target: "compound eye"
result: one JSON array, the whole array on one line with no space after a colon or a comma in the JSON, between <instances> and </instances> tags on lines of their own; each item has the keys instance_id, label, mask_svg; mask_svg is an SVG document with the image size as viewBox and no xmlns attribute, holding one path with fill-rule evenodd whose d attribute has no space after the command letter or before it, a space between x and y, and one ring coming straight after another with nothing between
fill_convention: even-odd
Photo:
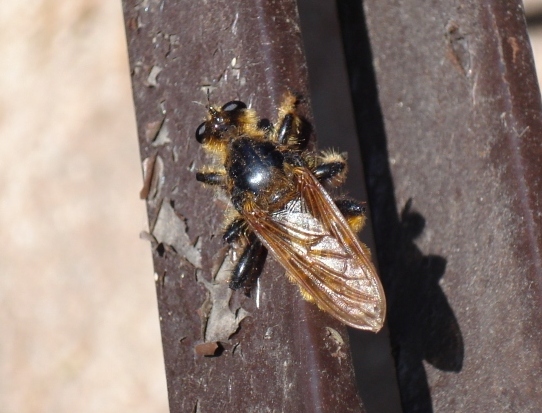
<instances>
[{"instance_id":1,"label":"compound eye","mask_svg":"<svg viewBox=\"0 0 542 413\"><path fill-rule=\"evenodd\" d=\"M245 103L240 101L232 101L227 103L222 106L221 110L225 112L231 112L243 109L246 109L247 107Z\"/></svg>"},{"instance_id":2,"label":"compound eye","mask_svg":"<svg viewBox=\"0 0 542 413\"><path fill-rule=\"evenodd\" d=\"M203 122L202 124L198 126L195 136L196 136L196 140L201 144L205 138L206 128L206 122Z\"/></svg>"}]
</instances>

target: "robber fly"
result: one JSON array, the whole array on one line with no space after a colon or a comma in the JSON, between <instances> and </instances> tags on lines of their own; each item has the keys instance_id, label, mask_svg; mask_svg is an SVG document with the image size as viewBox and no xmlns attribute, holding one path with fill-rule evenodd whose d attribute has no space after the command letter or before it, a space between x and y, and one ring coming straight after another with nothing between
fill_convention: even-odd
<instances>
[{"instance_id":1,"label":"robber fly","mask_svg":"<svg viewBox=\"0 0 542 413\"><path fill-rule=\"evenodd\" d=\"M299 286L303 298L315 304L349 326L376 332L383 326L386 310L385 296L367 247L354 235L363 227L365 220L363 204L350 199L332 199L323 186L329 184L337 186L344 182L347 168L345 156L335 152L317 153L306 149L308 142L306 123L297 113L297 97L288 92L278 110L278 118L275 124L259 119L255 111L239 101L232 101L220 107L209 105L207 119L196 129L196 140L215 157L215 164L197 173L197 180L224 190L230 201L223 238L230 244L244 248L235 266L229 286L234 290L242 288L247 292L260 273L269 250L285 269L289 278Z\"/></svg>"}]
</instances>

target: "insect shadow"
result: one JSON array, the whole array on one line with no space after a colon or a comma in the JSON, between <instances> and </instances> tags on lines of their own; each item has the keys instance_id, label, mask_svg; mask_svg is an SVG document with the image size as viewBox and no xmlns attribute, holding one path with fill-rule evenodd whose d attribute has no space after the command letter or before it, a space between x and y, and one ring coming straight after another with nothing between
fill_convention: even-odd
<instances>
[{"instance_id":1,"label":"insect shadow","mask_svg":"<svg viewBox=\"0 0 542 413\"><path fill-rule=\"evenodd\" d=\"M424 360L440 370L457 372L461 370L464 356L463 338L457 320L449 303L439 284L446 271L446 258L434 255L424 255L413 241L422 233L425 226L425 220L421 214L412 210L412 200L409 200L402 210L396 231L393 244L388 244L384 253L391 261L381 266L381 272L389 303L388 322L393 355L395 360L402 405L405 412L432 412L431 401L426 372L423 364Z\"/></svg>"},{"instance_id":2,"label":"insect shadow","mask_svg":"<svg viewBox=\"0 0 542 413\"><path fill-rule=\"evenodd\" d=\"M424 254L413 241L422 234L426 224L424 217L413 209L413 203L410 199L398 214L397 210L393 180L388 159L387 141L378 96L372 56L363 9L363 2L351 0L340 0L337 4L356 121L356 125L367 183L367 189L371 212L381 279L385 288L388 304L388 324L403 412L433 412L428 380L423 361L427 362L442 371L459 372L462 368L464 356L463 338L455 315L439 283L445 275L447 261L444 257Z\"/></svg>"}]
</instances>

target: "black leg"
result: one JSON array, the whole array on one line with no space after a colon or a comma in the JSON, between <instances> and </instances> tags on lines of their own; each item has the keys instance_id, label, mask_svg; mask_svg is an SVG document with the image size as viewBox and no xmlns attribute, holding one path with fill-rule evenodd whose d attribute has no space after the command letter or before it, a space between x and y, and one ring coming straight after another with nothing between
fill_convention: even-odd
<instances>
[{"instance_id":1,"label":"black leg","mask_svg":"<svg viewBox=\"0 0 542 413\"><path fill-rule=\"evenodd\" d=\"M311 132L310 124L296 114L294 113L287 113L283 118L277 131L276 130L275 138L278 143L282 145L287 145L291 150L300 151L304 150L307 146L310 138Z\"/></svg>"},{"instance_id":2,"label":"black leg","mask_svg":"<svg viewBox=\"0 0 542 413\"><path fill-rule=\"evenodd\" d=\"M273 130L273 126L269 120L270 119L263 118L258 121L257 127L258 129L263 131L268 139L272 136Z\"/></svg>"},{"instance_id":3,"label":"black leg","mask_svg":"<svg viewBox=\"0 0 542 413\"><path fill-rule=\"evenodd\" d=\"M252 286L261 273L267 256L267 250L261 243L254 234L251 234L248 239L249 243L243 252L233 271L229 286L233 290L243 288L245 295L249 296Z\"/></svg>"},{"instance_id":4,"label":"black leg","mask_svg":"<svg viewBox=\"0 0 542 413\"><path fill-rule=\"evenodd\" d=\"M345 218L351 228L355 232L359 232L363 227L365 223L366 218L365 214L366 208L364 204L358 201L350 199L340 199L334 201L339 210Z\"/></svg>"},{"instance_id":5,"label":"black leg","mask_svg":"<svg viewBox=\"0 0 542 413\"><path fill-rule=\"evenodd\" d=\"M300 98L289 91L285 96L278 110L278 118L273 128L272 138L280 145L287 145L290 150L301 151L307 147L311 133L311 128L309 123L297 114L297 105Z\"/></svg>"},{"instance_id":6,"label":"black leg","mask_svg":"<svg viewBox=\"0 0 542 413\"><path fill-rule=\"evenodd\" d=\"M276 137L278 144L285 145L289 143L290 138L292 134L293 125L294 121L294 116L292 113L288 113L283 118L279 128L278 128Z\"/></svg>"},{"instance_id":7,"label":"black leg","mask_svg":"<svg viewBox=\"0 0 542 413\"><path fill-rule=\"evenodd\" d=\"M329 180L335 177L340 174L345 170L346 166L344 162L332 162L328 163L320 164L311 171L320 182L324 182Z\"/></svg>"},{"instance_id":8,"label":"black leg","mask_svg":"<svg viewBox=\"0 0 542 413\"><path fill-rule=\"evenodd\" d=\"M224 186L226 183L226 174L223 172L214 171L216 172L196 172L196 180L208 185L219 186Z\"/></svg>"},{"instance_id":9,"label":"black leg","mask_svg":"<svg viewBox=\"0 0 542 413\"><path fill-rule=\"evenodd\" d=\"M331 151L322 154L318 159L316 165L311 168L311 171L320 182L330 184L334 186L338 186L345 182L347 171L346 155Z\"/></svg>"},{"instance_id":10,"label":"black leg","mask_svg":"<svg viewBox=\"0 0 542 413\"><path fill-rule=\"evenodd\" d=\"M237 218L231 222L226 228L223 234L223 240L229 244L231 244L239 240L241 236L247 233L248 228L245 220L241 218Z\"/></svg>"}]
</instances>

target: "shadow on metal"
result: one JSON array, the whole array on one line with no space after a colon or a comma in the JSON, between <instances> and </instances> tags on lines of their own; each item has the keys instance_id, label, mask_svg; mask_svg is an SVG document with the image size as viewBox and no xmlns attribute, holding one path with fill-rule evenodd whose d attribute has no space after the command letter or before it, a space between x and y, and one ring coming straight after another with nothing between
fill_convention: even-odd
<instances>
[{"instance_id":1,"label":"shadow on metal","mask_svg":"<svg viewBox=\"0 0 542 413\"><path fill-rule=\"evenodd\" d=\"M427 361L439 370L459 372L462 367L464 355L463 339L457 319L438 282L445 276L446 260L443 256L424 255L413 241L423 232L426 225L424 217L412 209L414 203L409 199L398 216L394 188L394 184L390 169L386 138L378 96L372 56L362 4L356 0L339 0L338 6L358 134L367 184L368 197L371 209L378 262L388 301L388 321L392 350L395 360L402 406L405 412L433 412L429 387L423 361Z\"/></svg>"}]
</instances>

